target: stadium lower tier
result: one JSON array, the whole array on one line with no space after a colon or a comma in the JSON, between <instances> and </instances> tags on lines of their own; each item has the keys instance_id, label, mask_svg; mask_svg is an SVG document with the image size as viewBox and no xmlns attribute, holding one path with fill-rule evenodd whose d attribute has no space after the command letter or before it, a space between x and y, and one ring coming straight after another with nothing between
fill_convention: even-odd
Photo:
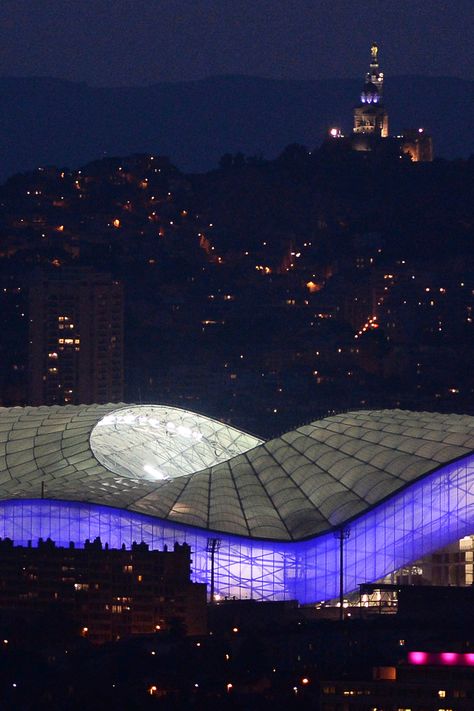
<instances>
[{"instance_id":1,"label":"stadium lower tier","mask_svg":"<svg viewBox=\"0 0 474 711\"><path fill-rule=\"evenodd\" d=\"M7 500L0 502L0 536L10 538L18 545L37 544L38 538L51 538L57 545L68 546L71 542L80 547L86 539L100 538L103 544L116 548L143 541L153 549L172 547L175 542L186 542L192 547L193 581L209 583L211 576L210 539L217 539L214 562L215 574L215 593L223 597L251 598L261 600L297 599L301 604L335 599L339 595L340 553L343 545L344 594L356 591L360 583L373 582L460 539L474 530L474 456L469 456L442 467L405 488L370 510L351 520L341 529L298 542L269 541L206 530L121 509L88 503L41 499Z\"/></svg>"}]
</instances>

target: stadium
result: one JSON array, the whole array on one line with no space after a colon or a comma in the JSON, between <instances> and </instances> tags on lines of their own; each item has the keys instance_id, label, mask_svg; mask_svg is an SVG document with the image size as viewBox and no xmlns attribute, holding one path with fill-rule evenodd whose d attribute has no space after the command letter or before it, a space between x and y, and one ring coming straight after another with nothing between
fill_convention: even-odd
<instances>
[{"instance_id":1,"label":"stadium","mask_svg":"<svg viewBox=\"0 0 474 711\"><path fill-rule=\"evenodd\" d=\"M325 417L266 442L225 424L185 410L169 406L112 404L56 407L0 408L0 535L23 545L50 537L59 545L83 545L85 540L99 537L112 548L143 541L155 549L186 541L192 548L194 581L209 582L211 574L210 548L214 546L215 592L222 596L268 600L294 599L306 603L334 599L339 595L340 547L344 545L343 574L345 593L356 590L360 583L373 582L473 532L474 528L474 417L395 410L357 411Z\"/></svg>"}]
</instances>

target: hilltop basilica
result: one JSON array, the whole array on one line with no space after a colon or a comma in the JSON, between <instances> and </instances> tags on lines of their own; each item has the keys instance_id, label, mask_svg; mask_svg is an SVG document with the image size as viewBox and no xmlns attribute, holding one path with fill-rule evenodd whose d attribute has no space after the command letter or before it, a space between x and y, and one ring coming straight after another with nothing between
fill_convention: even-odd
<instances>
[{"instance_id":1,"label":"hilltop basilica","mask_svg":"<svg viewBox=\"0 0 474 711\"><path fill-rule=\"evenodd\" d=\"M358 104L354 107L353 127L351 136L344 136L338 128L332 128L329 133L331 139L342 141L352 150L377 152L382 154L395 152L407 155L415 162L433 160L433 152L432 139L422 128L414 129L405 129L401 135L389 136L389 123L387 110L384 105L383 94L384 74L380 70L378 55L379 51L377 44L372 44L370 54L370 63Z\"/></svg>"}]
</instances>

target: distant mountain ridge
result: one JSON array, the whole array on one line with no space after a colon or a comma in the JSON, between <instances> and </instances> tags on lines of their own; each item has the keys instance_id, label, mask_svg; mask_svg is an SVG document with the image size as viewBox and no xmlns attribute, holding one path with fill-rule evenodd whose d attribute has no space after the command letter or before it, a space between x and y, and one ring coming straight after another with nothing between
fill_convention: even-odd
<instances>
[{"instance_id":1,"label":"distant mountain ridge","mask_svg":"<svg viewBox=\"0 0 474 711\"><path fill-rule=\"evenodd\" d=\"M148 87L95 88L85 84L50 78L0 78L2 109L0 113L1 150L0 157L0 179L42 165L77 166L104 155L125 155L136 152L150 152L167 156L181 169L188 172L206 171L216 166L221 155L230 151L273 158L289 143L301 143L311 148L320 144L329 126L338 125L347 131L351 129L352 109L360 93L362 80L276 80L240 75L213 77L197 81L155 84ZM435 155L448 158L467 157L474 152L474 82L457 78L408 76L387 78L385 84L385 102L389 113L390 133L397 133L408 127L424 126L434 137Z\"/></svg>"}]
</instances>

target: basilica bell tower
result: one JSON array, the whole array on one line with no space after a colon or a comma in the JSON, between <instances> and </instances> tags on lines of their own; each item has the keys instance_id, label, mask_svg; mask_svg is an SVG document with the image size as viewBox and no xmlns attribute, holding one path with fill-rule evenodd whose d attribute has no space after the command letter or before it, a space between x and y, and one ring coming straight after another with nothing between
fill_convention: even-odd
<instances>
[{"instance_id":1,"label":"basilica bell tower","mask_svg":"<svg viewBox=\"0 0 474 711\"><path fill-rule=\"evenodd\" d=\"M378 58L378 47L374 42L371 47L371 52L369 70L366 74L364 86L360 96L360 102L354 109L354 120L353 133L362 139L360 149L364 150L362 143L364 143L363 137L376 139L388 137L388 115L383 105L383 87L384 75L380 70Z\"/></svg>"}]
</instances>

